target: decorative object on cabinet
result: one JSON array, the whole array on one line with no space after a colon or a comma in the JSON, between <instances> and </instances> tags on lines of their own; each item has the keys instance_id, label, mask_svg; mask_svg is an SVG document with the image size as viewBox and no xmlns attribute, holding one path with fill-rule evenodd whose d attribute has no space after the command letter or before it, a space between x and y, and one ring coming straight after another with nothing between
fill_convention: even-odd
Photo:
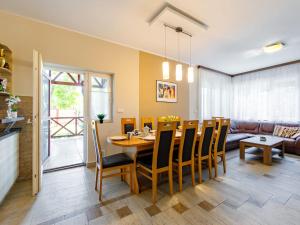
<instances>
[{"instance_id":1,"label":"decorative object on cabinet","mask_svg":"<svg viewBox=\"0 0 300 225\"><path fill-rule=\"evenodd\" d=\"M3 78L2 80L0 77L0 92L6 92L7 86L7 79Z\"/></svg>"},{"instance_id":2,"label":"decorative object on cabinet","mask_svg":"<svg viewBox=\"0 0 300 225\"><path fill-rule=\"evenodd\" d=\"M6 80L6 85L5 90L0 90L0 94L3 95L3 92L5 92L4 94L11 92L12 84L12 51L6 46L0 43L0 83L2 79L3 80ZM3 87L3 84L2 85Z\"/></svg>"},{"instance_id":3,"label":"decorative object on cabinet","mask_svg":"<svg viewBox=\"0 0 300 225\"><path fill-rule=\"evenodd\" d=\"M18 111L17 104L22 101L21 100L19 96L15 96L11 95L9 97L5 99L6 102L8 106L7 114L7 118L17 118L17 109Z\"/></svg>"},{"instance_id":4,"label":"decorative object on cabinet","mask_svg":"<svg viewBox=\"0 0 300 225\"><path fill-rule=\"evenodd\" d=\"M4 49L0 49L0 67L4 67L6 60L5 62Z\"/></svg>"}]
</instances>

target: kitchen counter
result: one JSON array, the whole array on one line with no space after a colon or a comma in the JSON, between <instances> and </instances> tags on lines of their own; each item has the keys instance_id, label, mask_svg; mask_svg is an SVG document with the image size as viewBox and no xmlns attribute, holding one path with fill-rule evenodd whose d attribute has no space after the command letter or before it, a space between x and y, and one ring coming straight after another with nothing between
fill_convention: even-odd
<instances>
[{"instance_id":1,"label":"kitchen counter","mask_svg":"<svg viewBox=\"0 0 300 225\"><path fill-rule=\"evenodd\" d=\"M7 138L12 135L16 133L19 133L21 130L21 128L13 128L11 129L7 132L0 131L0 141L6 138Z\"/></svg>"},{"instance_id":2,"label":"kitchen counter","mask_svg":"<svg viewBox=\"0 0 300 225\"><path fill-rule=\"evenodd\" d=\"M13 128L8 131L9 132L4 133L0 133L0 204L4 199L7 194L15 182L19 174L19 135L20 129Z\"/></svg>"}]
</instances>

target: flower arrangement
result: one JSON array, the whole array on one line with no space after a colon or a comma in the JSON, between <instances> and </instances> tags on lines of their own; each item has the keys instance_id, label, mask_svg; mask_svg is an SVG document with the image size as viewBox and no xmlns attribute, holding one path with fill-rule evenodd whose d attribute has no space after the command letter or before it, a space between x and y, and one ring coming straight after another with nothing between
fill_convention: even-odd
<instances>
[{"instance_id":1,"label":"flower arrangement","mask_svg":"<svg viewBox=\"0 0 300 225\"><path fill-rule=\"evenodd\" d=\"M179 120L181 119L177 116L171 115L167 115L169 116L163 116L159 117L159 121L164 122L181 121Z\"/></svg>"},{"instance_id":2,"label":"flower arrangement","mask_svg":"<svg viewBox=\"0 0 300 225\"><path fill-rule=\"evenodd\" d=\"M8 99L7 97L5 100L8 106L7 115L8 113L8 118L12 118L11 117L15 118L17 117L17 113L18 109L17 104L21 102L21 100L19 96L10 95Z\"/></svg>"},{"instance_id":3,"label":"flower arrangement","mask_svg":"<svg viewBox=\"0 0 300 225\"><path fill-rule=\"evenodd\" d=\"M0 79L0 92L6 92L7 83L7 79Z\"/></svg>"}]
</instances>

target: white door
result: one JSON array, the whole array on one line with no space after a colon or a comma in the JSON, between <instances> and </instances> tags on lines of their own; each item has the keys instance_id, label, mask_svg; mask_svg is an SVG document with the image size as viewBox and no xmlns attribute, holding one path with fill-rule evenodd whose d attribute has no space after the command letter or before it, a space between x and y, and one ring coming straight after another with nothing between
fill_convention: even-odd
<instances>
[{"instance_id":1,"label":"white door","mask_svg":"<svg viewBox=\"0 0 300 225\"><path fill-rule=\"evenodd\" d=\"M43 63L41 54L34 50L33 53L33 175L32 173L33 179L32 178L33 185L32 194L35 195L39 192L41 188L42 176L42 164L44 160L48 157L49 145L49 109L50 79L45 72L43 74Z\"/></svg>"}]
</instances>

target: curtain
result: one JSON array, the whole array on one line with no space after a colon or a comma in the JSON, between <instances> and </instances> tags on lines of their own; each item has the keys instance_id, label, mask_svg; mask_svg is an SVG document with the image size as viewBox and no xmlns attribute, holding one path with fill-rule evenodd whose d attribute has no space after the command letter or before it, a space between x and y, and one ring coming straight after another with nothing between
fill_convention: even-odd
<instances>
[{"instance_id":1,"label":"curtain","mask_svg":"<svg viewBox=\"0 0 300 225\"><path fill-rule=\"evenodd\" d=\"M232 94L231 89L232 91L231 77L229 76L201 68L199 70L199 80L198 78L199 86L199 97L198 101L199 101L198 105L199 109L198 109L200 120L206 119L210 119L214 116L221 116L229 118L231 114L231 104Z\"/></svg>"},{"instance_id":2,"label":"curtain","mask_svg":"<svg viewBox=\"0 0 300 225\"><path fill-rule=\"evenodd\" d=\"M285 66L259 72L256 72L238 76L232 78L232 88L233 92L232 107L232 118L236 119L251 120L251 119L258 120L285 121L300 121L300 64L293 64L291 65Z\"/></svg>"}]
</instances>

